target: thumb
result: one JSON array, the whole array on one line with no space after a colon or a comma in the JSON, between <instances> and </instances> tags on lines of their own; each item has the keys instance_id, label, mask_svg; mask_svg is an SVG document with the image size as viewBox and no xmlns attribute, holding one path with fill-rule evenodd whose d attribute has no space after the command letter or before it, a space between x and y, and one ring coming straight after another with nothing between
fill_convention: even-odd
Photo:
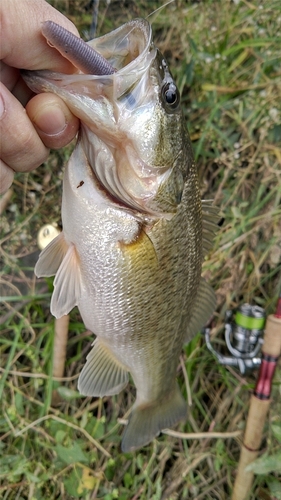
<instances>
[{"instance_id":1,"label":"thumb","mask_svg":"<svg viewBox=\"0 0 281 500\"><path fill-rule=\"evenodd\" d=\"M74 116L64 102L64 101L54 94L48 93L43 94L38 94L30 100L26 106L26 111L38 134L47 148L57 149L63 147L69 143L75 136L78 130L79 124L78 118Z\"/></svg>"}]
</instances>

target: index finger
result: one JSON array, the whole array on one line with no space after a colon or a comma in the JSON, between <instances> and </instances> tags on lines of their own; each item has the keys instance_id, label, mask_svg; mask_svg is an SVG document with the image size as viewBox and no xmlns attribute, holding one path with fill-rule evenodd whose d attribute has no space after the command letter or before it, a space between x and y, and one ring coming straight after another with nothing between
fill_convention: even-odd
<instances>
[{"instance_id":1,"label":"index finger","mask_svg":"<svg viewBox=\"0 0 281 500\"><path fill-rule=\"evenodd\" d=\"M44 21L51 20L59 24L78 36L80 36L72 22L46 2L43 0L2 0L0 3L0 19L1 25L0 48L0 58L8 65L17 68L33 70L48 69L65 73L71 73L75 70L74 66L53 48L48 45L41 32L41 26Z\"/></svg>"}]
</instances>

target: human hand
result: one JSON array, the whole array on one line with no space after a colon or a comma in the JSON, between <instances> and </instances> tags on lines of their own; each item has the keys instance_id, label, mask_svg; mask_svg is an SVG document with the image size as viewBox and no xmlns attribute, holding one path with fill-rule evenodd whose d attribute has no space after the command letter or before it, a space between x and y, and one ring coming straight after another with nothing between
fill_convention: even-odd
<instances>
[{"instance_id":1,"label":"human hand","mask_svg":"<svg viewBox=\"0 0 281 500\"><path fill-rule=\"evenodd\" d=\"M75 72L74 66L59 54L55 49L50 47L41 33L42 22L49 20L56 22L78 36L76 28L68 19L43 0L1 0L0 7L1 33L0 38L0 131L1 143L0 166L0 193L4 193L11 185L15 172L27 172L39 166L48 156L50 148L60 148L69 143L77 133L79 121L70 111L64 102L57 95L48 93L36 95L27 87L20 75L20 69L38 70L45 69L67 73Z\"/></svg>"}]
</instances>

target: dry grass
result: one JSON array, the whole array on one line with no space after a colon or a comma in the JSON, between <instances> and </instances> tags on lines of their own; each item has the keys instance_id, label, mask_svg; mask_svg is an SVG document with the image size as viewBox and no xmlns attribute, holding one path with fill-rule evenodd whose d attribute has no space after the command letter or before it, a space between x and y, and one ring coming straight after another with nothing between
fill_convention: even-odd
<instances>
[{"instance_id":1,"label":"dry grass","mask_svg":"<svg viewBox=\"0 0 281 500\"><path fill-rule=\"evenodd\" d=\"M60 208L62 169L71 151L71 146L63 151L51 153L48 162L31 174L18 175L13 185L11 195L2 218L2 237L1 370L0 393L1 397L0 490L4 499L50 499L95 498L128 500L230 499L239 455L241 436L188 439L165 434L142 450L132 454L120 454L119 449L122 420L134 400L134 388L130 387L117 397L95 400L79 397L76 381L93 336L85 331L77 310L71 313L65 380L51 380L54 321L49 311L52 280L35 281L33 270L38 254L36 238L39 227L48 222L60 223ZM204 274L217 291L218 305L212 331L214 341L222 338L225 311L247 301L265 307L267 314L273 312L281 285L281 148L281 72L280 67L281 9L279 0L229 2L219 0L202 2L174 2L152 17L156 43L166 55L183 95L182 99L202 182L202 197L212 197L226 219L214 243L214 248L204 266ZM183 359L192 401L188 421L177 429L182 433L220 432L231 433L244 430L250 391L253 387L257 373L242 378L235 370L219 365L205 346L199 333L184 350ZM99 32L104 33L134 17L149 15L161 2L112 1L108 4L101 1L99 11ZM280 445L281 373L280 364L275 375L270 413L264 434L263 453L274 458ZM255 480L249 499L281 499L278 463L269 470L265 466ZM53 1L55 6L69 15L81 31L89 29L91 14L85 1ZM57 408L50 406L53 388L58 390L62 401ZM179 365L179 377L184 393L186 383Z\"/></svg>"}]
</instances>

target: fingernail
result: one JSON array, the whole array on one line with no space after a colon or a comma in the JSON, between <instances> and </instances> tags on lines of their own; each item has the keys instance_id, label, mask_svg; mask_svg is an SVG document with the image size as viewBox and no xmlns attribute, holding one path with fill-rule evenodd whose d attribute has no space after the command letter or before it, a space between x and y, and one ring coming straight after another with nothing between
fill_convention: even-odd
<instances>
[{"instance_id":1,"label":"fingernail","mask_svg":"<svg viewBox=\"0 0 281 500\"><path fill-rule=\"evenodd\" d=\"M39 130L45 134L50 136L59 134L65 129L67 125L66 118L63 112L59 106L54 106L50 108L42 107L33 118L34 123Z\"/></svg>"},{"instance_id":2,"label":"fingernail","mask_svg":"<svg viewBox=\"0 0 281 500\"><path fill-rule=\"evenodd\" d=\"M4 100L2 94L0 94L0 118L1 120L4 115L6 110Z\"/></svg>"}]
</instances>

